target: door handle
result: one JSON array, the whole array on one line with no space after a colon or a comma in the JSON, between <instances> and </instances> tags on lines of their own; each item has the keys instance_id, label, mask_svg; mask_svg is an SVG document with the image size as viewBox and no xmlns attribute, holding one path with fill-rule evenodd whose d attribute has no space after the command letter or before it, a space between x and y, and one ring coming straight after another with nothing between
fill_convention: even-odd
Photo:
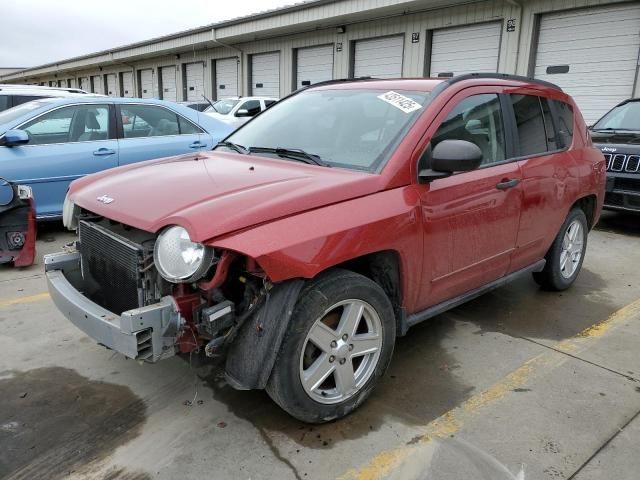
<instances>
[{"instance_id":1,"label":"door handle","mask_svg":"<svg viewBox=\"0 0 640 480\"><path fill-rule=\"evenodd\" d=\"M195 142L194 142L188 147L194 149L202 148L206 147L206 144L199 142L201 141L197 141Z\"/></svg>"},{"instance_id":2,"label":"door handle","mask_svg":"<svg viewBox=\"0 0 640 480\"><path fill-rule=\"evenodd\" d=\"M520 181L519 179L504 179L496 185L496 188L500 190L506 190L514 187L518 185Z\"/></svg>"},{"instance_id":3,"label":"door handle","mask_svg":"<svg viewBox=\"0 0 640 480\"><path fill-rule=\"evenodd\" d=\"M103 156L112 155L116 153L116 151L112 149L105 148L103 147L104 148L100 148L92 153L95 156Z\"/></svg>"}]
</instances>

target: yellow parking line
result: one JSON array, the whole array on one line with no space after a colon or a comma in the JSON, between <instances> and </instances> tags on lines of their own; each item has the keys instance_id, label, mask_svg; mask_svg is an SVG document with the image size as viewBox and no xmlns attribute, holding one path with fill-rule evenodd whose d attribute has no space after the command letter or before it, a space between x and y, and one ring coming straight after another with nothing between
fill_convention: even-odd
<instances>
[{"instance_id":1,"label":"yellow parking line","mask_svg":"<svg viewBox=\"0 0 640 480\"><path fill-rule=\"evenodd\" d=\"M463 418L497 402L515 389L524 386L533 377L558 366L569 358L549 350L529 360L501 380L482 392L469 398L459 406L449 411L425 426L418 436L405 445L381 452L360 468L349 470L337 480L379 480L388 475L413 453L417 450L419 444L428 442L434 439L447 437L460 431L463 426ZM556 345L557 350L575 353L583 351L606 332L629 319L634 315L640 314L640 299L615 312L605 320L581 332L575 337L563 341Z\"/></svg>"},{"instance_id":2,"label":"yellow parking line","mask_svg":"<svg viewBox=\"0 0 640 480\"><path fill-rule=\"evenodd\" d=\"M45 300L49 298L49 293L45 292L41 293L28 296L20 297L2 301L0 299L0 308L16 305L23 304L32 303L41 301Z\"/></svg>"}]
</instances>

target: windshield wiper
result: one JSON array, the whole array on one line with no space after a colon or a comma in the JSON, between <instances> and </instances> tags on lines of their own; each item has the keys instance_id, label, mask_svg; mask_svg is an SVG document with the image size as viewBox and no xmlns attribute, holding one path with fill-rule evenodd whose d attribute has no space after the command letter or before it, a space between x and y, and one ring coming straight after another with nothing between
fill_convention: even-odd
<instances>
[{"instance_id":1,"label":"windshield wiper","mask_svg":"<svg viewBox=\"0 0 640 480\"><path fill-rule=\"evenodd\" d=\"M249 147L249 152L262 153L270 153L275 154L281 157L301 161L305 163L319 166L330 167L330 165L322 160L320 156L316 154L312 154L300 149L296 149L277 147Z\"/></svg>"},{"instance_id":2,"label":"windshield wiper","mask_svg":"<svg viewBox=\"0 0 640 480\"><path fill-rule=\"evenodd\" d=\"M245 155L250 153L250 151L245 147L241 145L228 141L222 141L217 144L216 147L222 146L230 149L236 152L236 153L245 154Z\"/></svg>"}]
</instances>

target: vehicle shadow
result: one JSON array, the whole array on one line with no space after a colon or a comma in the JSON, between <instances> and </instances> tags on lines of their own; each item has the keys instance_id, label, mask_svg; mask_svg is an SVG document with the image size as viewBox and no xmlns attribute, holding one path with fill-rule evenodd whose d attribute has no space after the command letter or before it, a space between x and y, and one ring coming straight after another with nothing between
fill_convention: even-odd
<instances>
[{"instance_id":1,"label":"vehicle shadow","mask_svg":"<svg viewBox=\"0 0 640 480\"><path fill-rule=\"evenodd\" d=\"M359 438L379 429L390 417L410 425L426 425L470 397L473 387L463 384L455 374L457 366L456 359L441 346L442 339L450 334L455 325L449 318L442 317L414 328L408 336L398 339L390 367L368 401L347 417L339 421L321 425L309 425L292 418L275 404L264 391L237 391L225 383L221 365L210 364L197 367L198 376L211 388L213 398L224 403L234 415L247 421L256 427L270 447L274 448L269 434L274 431L285 435L301 447L319 449L329 449L343 440Z\"/></svg>"},{"instance_id":2,"label":"vehicle shadow","mask_svg":"<svg viewBox=\"0 0 640 480\"><path fill-rule=\"evenodd\" d=\"M620 234L637 237L640 237L640 214L628 213L624 212L604 211L598 223L595 227L596 230L612 233Z\"/></svg>"},{"instance_id":3,"label":"vehicle shadow","mask_svg":"<svg viewBox=\"0 0 640 480\"><path fill-rule=\"evenodd\" d=\"M574 285L565 292L552 292L541 289L529 275L510 284L486 294L449 312L454 319L473 322L479 329L476 333L480 335L490 332L497 332L514 337L560 341L574 336L596 323L608 317L617 308L606 289L606 283L600 275L583 267Z\"/></svg>"}]
</instances>

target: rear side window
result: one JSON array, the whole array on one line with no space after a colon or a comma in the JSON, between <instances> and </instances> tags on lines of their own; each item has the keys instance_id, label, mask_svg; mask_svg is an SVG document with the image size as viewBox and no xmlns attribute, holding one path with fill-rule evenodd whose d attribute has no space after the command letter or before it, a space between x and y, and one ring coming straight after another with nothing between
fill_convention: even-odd
<instances>
[{"instance_id":1,"label":"rear side window","mask_svg":"<svg viewBox=\"0 0 640 480\"><path fill-rule=\"evenodd\" d=\"M13 103L12 104L13 106L17 106L34 100L38 100L42 98L47 98L42 96L26 95L14 95L12 98Z\"/></svg>"},{"instance_id":2,"label":"rear side window","mask_svg":"<svg viewBox=\"0 0 640 480\"><path fill-rule=\"evenodd\" d=\"M265 100L265 108L269 108L272 105L276 103L276 101L274 100Z\"/></svg>"},{"instance_id":3,"label":"rear side window","mask_svg":"<svg viewBox=\"0 0 640 480\"><path fill-rule=\"evenodd\" d=\"M197 134L202 133L202 130L201 130L190 122L178 115L180 134Z\"/></svg>"},{"instance_id":4,"label":"rear side window","mask_svg":"<svg viewBox=\"0 0 640 480\"><path fill-rule=\"evenodd\" d=\"M511 101L513 106L518 133L519 143L519 156L528 156L543 153L548 150L544 119L541 103L539 97L530 95L511 95Z\"/></svg>"},{"instance_id":5,"label":"rear side window","mask_svg":"<svg viewBox=\"0 0 640 480\"><path fill-rule=\"evenodd\" d=\"M121 105L120 107L124 138L130 138L149 137L179 135L178 116L173 112L161 107L145 105Z\"/></svg>"},{"instance_id":6,"label":"rear side window","mask_svg":"<svg viewBox=\"0 0 640 480\"><path fill-rule=\"evenodd\" d=\"M9 102L8 103L9 97L7 96L0 96L0 111L3 111L10 107L8 106Z\"/></svg>"},{"instance_id":7,"label":"rear side window","mask_svg":"<svg viewBox=\"0 0 640 480\"><path fill-rule=\"evenodd\" d=\"M549 100L550 103L555 109L557 120L557 134L563 144L558 148L566 148L572 143L573 137L574 113L571 105L561 101L553 100Z\"/></svg>"}]
</instances>

